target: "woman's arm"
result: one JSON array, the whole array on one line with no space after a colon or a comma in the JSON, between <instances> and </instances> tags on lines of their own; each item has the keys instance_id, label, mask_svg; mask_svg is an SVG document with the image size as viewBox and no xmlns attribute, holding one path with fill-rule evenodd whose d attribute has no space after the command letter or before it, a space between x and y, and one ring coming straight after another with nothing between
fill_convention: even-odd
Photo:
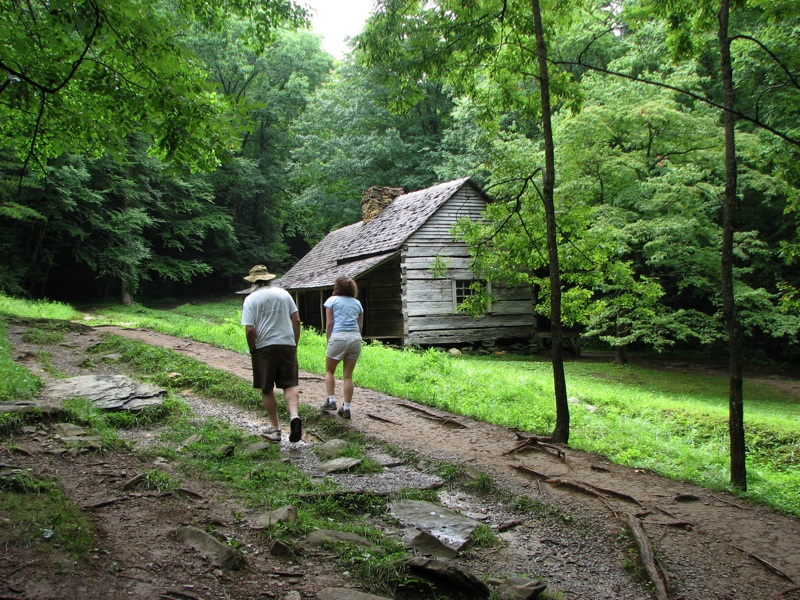
<instances>
[{"instance_id":1,"label":"woman's arm","mask_svg":"<svg viewBox=\"0 0 800 600\"><path fill-rule=\"evenodd\" d=\"M331 335L334 321L333 312L332 308L327 308L327 306L325 310L326 318L326 337L329 341Z\"/></svg>"}]
</instances>

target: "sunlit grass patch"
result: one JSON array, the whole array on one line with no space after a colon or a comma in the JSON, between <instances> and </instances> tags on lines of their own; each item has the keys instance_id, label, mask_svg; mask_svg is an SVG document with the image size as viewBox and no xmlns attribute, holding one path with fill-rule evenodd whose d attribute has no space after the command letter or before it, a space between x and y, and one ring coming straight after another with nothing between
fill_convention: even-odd
<instances>
[{"instance_id":1,"label":"sunlit grass patch","mask_svg":"<svg viewBox=\"0 0 800 600\"><path fill-rule=\"evenodd\" d=\"M27 473L0 477L0 510L6 520L0 538L5 547L12 546L31 548L44 552L57 549L77 557L86 557L93 547L94 532L92 525L79 508L71 503L55 482L38 479Z\"/></svg>"},{"instance_id":2,"label":"sunlit grass patch","mask_svg":"<svg viewBox=\"0 0 800 600\"><path fill-rule=\"evenodd\" d=\"M252 384L231 374L163 348L151 346L142 342L123 338L119 336L109 335L99 344L91 349L90 353L101 356L111 353L121 354L121 361L145 376L153 383L166 388L178 391L190 388L203 395L213 399L232 402L251 408L261 407L260 393L253 389Z\"/></svg>"},{"instance_id":3,"label":"sunlit grass patch","mask_svg":"<svg viewBox=\"0 0 800 600\"><path fill-rule=\"evenodd\" d=\"M7 337L7 327L4 319L0 318L0 401L9 402L31 399L36 396L43 385L41 379L37 378L24 366L13 361L11 354L11 346Z\"/></svg>"},{"instance_id":4,"label":"sunlit grass patch","mask_svg":"<svg viewBox=\"0 0 800 600\"><path fill-rule=\"evenodd\" d=\"M45 300L27 300L9 297L0 293L0 314L4 313L16 317L28 319L35 319L39 318L55 320L76 320L81 319L83 315L73 307L67 304Z\"/></svg>"}]
</instances>

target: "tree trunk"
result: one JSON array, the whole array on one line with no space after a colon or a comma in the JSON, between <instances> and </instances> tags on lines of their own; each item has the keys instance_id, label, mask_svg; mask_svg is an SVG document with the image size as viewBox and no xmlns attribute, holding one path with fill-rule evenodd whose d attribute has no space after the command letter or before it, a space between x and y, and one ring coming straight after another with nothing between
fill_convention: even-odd
<instances>
[{"instance_id":1,"label":"tree trunk","mask_svg":"<svg viewBox=\"0 0 800 600\"><path fill-rule=\"evenodd\" d=\"M620 365L626 365L628 361L627 356L627 345L619 345L616 346L614 363Z\"/></svg>"},{"instance_id":2,"label":"tree trunk","mask_svg":"<svg viewBox=\"0 0 800 600\"><path fill-rule=\"evenodd\" d=\"M554 144L552 131L547 52L544 37L539 0L531 0L537 46L541 98L542 124L545 152L545 162L542 195L546 219L551 292L551 314L552 360L556 406L556 421L552 437L553 441L567 444L569 436L569 412L563 360L563 337L561 319L561 285L554 203L554 181L555 177L554 156Z\"/></svg>"},{"instance_id":3,"label":"tree trunk","mask_svg":"<svg viewBox=\"0 0 800 600\"><path fill-rule=\"evenodd\" d=\"M129 287L125 278L121 278L121 301L123 305L128 306L132 306L133 302Z\"/></svg>"},{"instance_id":4,"label":"tree trunk","mask_svg":"<svg viewBox=\"0 0 800 600\"><path fill-rule=\"evenodd\" d=\"M728 0L721 0L718 16L719 27L718 32L721 72L723 87L726 183L723 204L723 222L721 291L724 315L729 338L729 424L731 473L730 478L731 485L742 490L746 490L746 459L743 411L743 390L740 325L734 297L733 264L733 238L735 223L737 192L737 172L735 139L734 92L728 25L730 4Z\"/></svg>"}]
</instances>

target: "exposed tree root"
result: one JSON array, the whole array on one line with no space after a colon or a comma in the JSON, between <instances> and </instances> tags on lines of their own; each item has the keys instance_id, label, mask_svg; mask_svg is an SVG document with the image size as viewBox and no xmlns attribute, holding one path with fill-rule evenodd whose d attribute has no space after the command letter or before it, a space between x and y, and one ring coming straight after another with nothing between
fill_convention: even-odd
<instances>
[{"instance_id":1,"label":"exposed tree root","mask_svg":"<svg viewBox=\"0 0 800 600\"><path fill-rule=\"evenodd\" d=\"M666 582L657 564L650 544L645 533L640 520L632 514L627 514L627 525L636 544L641 562L650 580L653 584L655 589L655 596L656 600L668 600L669 596Z\"/></svg>"}]
</instances>

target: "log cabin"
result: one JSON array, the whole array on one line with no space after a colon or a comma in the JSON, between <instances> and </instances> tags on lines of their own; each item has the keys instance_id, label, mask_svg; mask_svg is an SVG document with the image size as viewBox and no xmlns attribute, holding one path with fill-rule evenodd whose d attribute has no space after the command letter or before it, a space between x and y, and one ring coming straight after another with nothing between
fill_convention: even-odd
<instances>
[{"instance_id":1,"label":"log cabin","mask_svg":"<svg viewBox=\"0 0 800 600\"><path fill-rule=\"evenodd\" d=\"M468 344L493 345L500 341L519 341L530 343L535 334L534 297L530 286L511 286L499 281L484 282L493 298L489 311L477 319L457 310L476 278L470 269L471 257L467 245L453 236L452 227L460 218L480 219L490 198L467 177L409 193L400 188L374 186L362 194L363 220L331 232L303 258L274 283L294 295L303 325L324 331L324 302L330 295L336 278L343 275L355 279L365 312L363 336L365 340L380 340L391 344L424 346Z\"/></svg>"}]
</instances>

